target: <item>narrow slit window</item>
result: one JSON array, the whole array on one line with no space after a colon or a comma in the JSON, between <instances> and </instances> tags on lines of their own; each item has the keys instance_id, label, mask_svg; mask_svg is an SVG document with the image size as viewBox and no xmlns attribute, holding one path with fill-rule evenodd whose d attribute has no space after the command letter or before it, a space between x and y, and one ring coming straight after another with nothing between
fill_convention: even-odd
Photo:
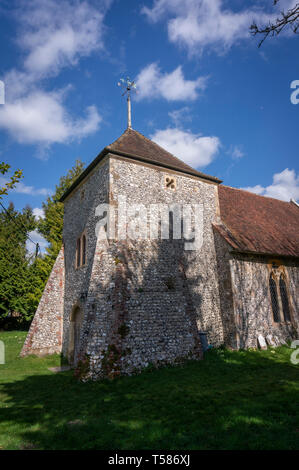
<instances>
[{"instance_id":1,"label":"narrow slit window","mask_svg":"<svg viewBox=\"0 0 299 470\"><path fill-rule=\"evenodd\" d=\"M84 234L82 237L82 265L85 265L86 261L86 237Z\"/></svg>"},{"instance_id":2,"label":"narrow slit window","mask_svg":"<svg viewBox=\"0 0 299 470\"><path fill-rule=\"evenodd\" d=\"M279 284L281 300L282 304L284 319L285 322L291 322L290 311L288 296L285 280L284 280L283 276L280 276L280 279Z\"/></svg>"},{"instance_id":3,"label":"narrow slit window","mask_svg":"<svg viewBox=\"0 0 299 470\"><path fill-rule=\"evenodd\" d=\"M269 281L269 284L271 300L272 309L274 322L278 322L280 321L279 310L278 296L277 292L277 288L275 280L271 274Z\"/></svg>"},{"instance_id":4,"label":"narrow slit window","mask_svg":"<svg viewBox=\"0 0 299 470\"><path fill-rule=\"evenodd\" d=\"M78 239L77 239L76 256L76 264L77 268L80 267L81 253L81 242L80 238Z\"/></svg>"}]
</instances>

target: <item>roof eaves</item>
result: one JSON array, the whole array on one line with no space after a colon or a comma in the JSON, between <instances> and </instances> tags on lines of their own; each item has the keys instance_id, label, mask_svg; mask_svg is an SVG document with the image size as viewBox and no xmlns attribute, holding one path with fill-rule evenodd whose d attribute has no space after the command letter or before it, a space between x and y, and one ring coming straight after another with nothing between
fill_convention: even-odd
<instances>
[{"instance_id":1,"label":"roof eaves","mask_svg":"<svg viewBox=\"0 0 299 470\"><path fill-rule=\"evenodd\" d=\"M107 149L109 153L133 159L139 161L174 170L178 172L195 176L208 180L212 181L219 184L222 183L222 180L212 176L199 172L195 170L194 171L186 169L181 168L175 165L170 165L151 158L142 157L138 155L117 150L111 149L108 145Z\"/></svg>"},{"instance_id":2,"label":"roof eaves","mask_svg":"<svg viewBox=\"0 0 299 470\"><path fill-rule=\"evenodd\" d=\"M211 181L218 184L222 183L222 180L215 177L204 174L195 170L194 171L180 168L174 165L169 165L165 163L160 162L156 160L143 157L133 154L122 151L116 150L107 145L94 160L90 164L75 181L70 187L62 196L58 202L63 202L67 197L90 172L101 161L103 157L109 153L133 159L139 161L170 169L172 169L181 173L187 174Z\"/></svg>"},{"instance_id":3,"label":"roof eaves","mask_svg":"<svg viewBox=\"0 0 299 470\"><path fill-rule=\"evenodd\" d=\"M244 250L238 250L234 249L230 251L233 254L244 254L256 256L283 258L297 260L299 260L299 255L295 255L278 253L263 252Z\"/></svg>"},{"instance_id":4,"label":"roof eaves","mask_svg":"<svg viewBox=\"0 0 299 470\"><path fill-rule=\"evenodd\" d=\"M213 226L226 242L230 245L231 249L229 251L233 254L244 254L257 256L272 257L277 257L297 260L299 259L299 255L274 252L263 252L256 250L251 250L241 246L236 239L231 230L227 228L224 224L212 224Z\"/></svg>"}]
</instances>

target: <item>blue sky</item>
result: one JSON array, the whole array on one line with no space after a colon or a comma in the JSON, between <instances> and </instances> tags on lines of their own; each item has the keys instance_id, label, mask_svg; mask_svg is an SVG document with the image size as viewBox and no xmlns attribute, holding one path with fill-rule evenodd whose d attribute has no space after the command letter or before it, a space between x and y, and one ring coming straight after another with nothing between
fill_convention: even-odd
<instances>
[{"instance_id":1,"label":"blue sky","mask_svg":"<svg viewBox=\"0 0 299 470\"><path fill-rule=\"evenodd\" d=\"M298 36L290 33L267 41L258 49L258 39L250 36L248 30L253 18L264 24L283 7L296 3L290 0L280 0L280 7L273 7L272 0L241 1L201 0L83 0L0 0L0 52L0 80L5 82L6 102L0 108L0 159L24 171L24 180L3 202L7 204L11 199L19 210L28 203L39 215L42 202L78 157L88 165L102 148L115 140L126 129L126 101L117 85L119 78L127 75L137 80L139 93L132 99L132 127L156 141L193 167L222 179L226 185L250 189L258 193L283 199L299 199L298 144L299 105L291 104L291 81L299 79Z\"/></svg>"}]
</instances>

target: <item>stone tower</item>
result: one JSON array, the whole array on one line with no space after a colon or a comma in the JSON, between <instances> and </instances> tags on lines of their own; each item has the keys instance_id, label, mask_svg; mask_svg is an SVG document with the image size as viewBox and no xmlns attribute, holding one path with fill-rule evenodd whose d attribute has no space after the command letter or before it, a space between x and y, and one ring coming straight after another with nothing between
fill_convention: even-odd
<instances>
[{"instance_id":1,"label":"stone tower","mask_svg":"<svg viewBox=\"0 0 299 470\"><path fill-rule=\"evenodd\" d=\"M21 354L39 354L62 353L74 367L83 368L91 378L129 374L150 364L174 363L185 358L202 358L202 351L199 332L205 332L209 343L215 347L224 344L232 348L258 347L266 339L271 347L299 337L299 239L299 209L296 203L277 200L222 185L220 180L195 170L133 129L128 128L115 142L104 148L63 196L64 210L63 245L55 263L31 326Z\"/></svg>"},{"instance_id":2,"label":"stone tower","mask_svg":"<svg viewBox=\"0 0 299 470\"><path fill-rule=\"evenodd\" d=\"M223 342L223 330L221 322L215 251L212 224L218 222L217 188L219 180L195 170L134 130L128 128L114 143L104 148L61 199L64 203L63 246L59 254L41 300L21 354L47 354L53 352L62 352L74 366L83 359L89 362L91 376L95 377L109 374L130 373L151 363L172 363L186 357L201 358L200 330L206 331L210 342L216 346ZM116 219L120 214L119 200L125 201L126 209L142 204L148 212L148 218L161 205L169 207L200 205L202 209L202 246L196 250L184 250L184 241L170 233L170 238L152 237L131 238L127 235L104 240L95 235L98 221L97 207L107 203L115 209ZM125 228L129 228L130 223L128 219Z\"/></svg>"}]
</instances>

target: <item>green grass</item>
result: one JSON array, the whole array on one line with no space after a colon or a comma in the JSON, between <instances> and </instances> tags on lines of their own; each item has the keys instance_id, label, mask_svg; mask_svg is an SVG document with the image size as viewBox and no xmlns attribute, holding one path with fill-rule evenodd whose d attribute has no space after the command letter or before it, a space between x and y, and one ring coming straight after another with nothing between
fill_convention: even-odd
<instances>
[{"instance_id":1,"label":"green grass","mask_svg":"<svg viewBox=\"0 0 299 470\"><path fill-rule=\"evenodd\" d=\"M50 372L47 368L59 365L60 360L58 356L43 358L31 357L20 359L19 352L26 335L25 331L0 333L0 340L4 341L6 348L6 365L0 365L0 449L168 449L295 449L299 447L298 398L299 394L298 375L299 367L290 363L291 348L283 347L267 351L239 351L215 350L207 353L204 361L191 361L182 366L170 367L145 372L133 377L122 377L112 381L80 383L74 379L71 371L57 374Z\"/></svg>"}]
</instances>

